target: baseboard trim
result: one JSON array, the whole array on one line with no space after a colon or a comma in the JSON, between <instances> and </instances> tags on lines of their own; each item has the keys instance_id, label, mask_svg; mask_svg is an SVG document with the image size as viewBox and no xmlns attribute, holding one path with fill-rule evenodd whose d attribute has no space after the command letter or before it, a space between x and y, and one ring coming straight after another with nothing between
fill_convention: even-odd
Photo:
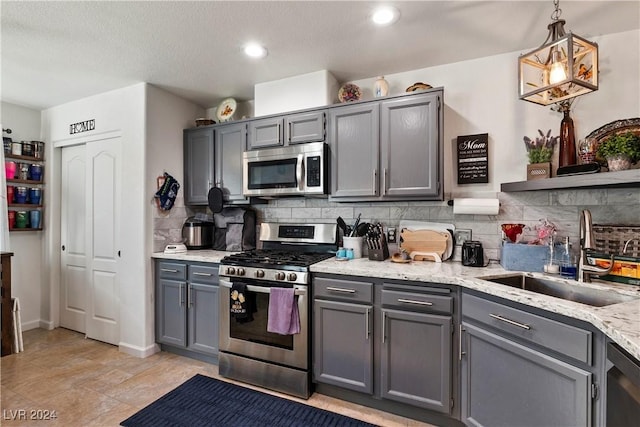
<instances>
[{"instance_id":1,"label":"baseboard trim","mask_svg":"<svg viewBox=\"0 0 640 427\"><path fill-rule=\"evenodd\" d=\"M141 358L145 358L150 356L160 351L160 347L155 343L147 347L142 347L136 346L126 343L120 342L118 345L119 351L130 355L136 357Z\"/></svg>"},{"instance_id":2,"label":"baseboard trim","mask_svg":"<svg viewBox=\"0 0 640 427\"><path fill-rule=\"evenodd\" d=\"M39 325L34 327L35 328L39 328L47 330L51 330L55 329L54 323L51 321L40 320L39 323ZM23 325L23 330L25 330L24 326Z\"/></svg>"}]
</instances>

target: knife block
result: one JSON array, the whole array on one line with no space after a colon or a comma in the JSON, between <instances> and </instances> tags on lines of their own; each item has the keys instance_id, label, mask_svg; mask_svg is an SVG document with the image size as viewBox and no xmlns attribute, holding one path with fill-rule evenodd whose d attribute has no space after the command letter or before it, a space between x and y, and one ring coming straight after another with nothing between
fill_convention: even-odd
<instances>
[{"instance_id":1,"label":"knife block","mask_svg":"<svg viewBox=\"0 0 640 427\"><path fill-rule=\"evenodd\" d=\"M389 258L389 251L385 236L383 234L375 241L367 241L368 252L368 256L369 260L379 261L383 261Z\"/></svg>"}]
</instances>

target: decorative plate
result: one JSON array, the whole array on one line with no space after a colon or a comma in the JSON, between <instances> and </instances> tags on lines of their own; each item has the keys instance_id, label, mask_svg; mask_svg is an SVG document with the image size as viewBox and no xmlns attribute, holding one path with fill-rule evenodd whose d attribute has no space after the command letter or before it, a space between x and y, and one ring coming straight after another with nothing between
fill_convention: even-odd
<instances>
[{"instance_id":1,"label":"decorative plate","mask_svg":"<svg viewBox=\"0 0 640 427\"><path fill-rule=\"evenodd\" d=\"M338 96L339 101L343 103L346 102L350 102L357 101L361 99L362 93L360 89L357 85L350 83L345 84L339 89Z\"/></svg>"},{"instance_id":2,"label":"decorative plate","mask_svg":"<svg viewBox=\"0 0 640 427\"><path fill-rule=\"evenodd\" d=\"M217 108L216 112L216 116L220 122L225 122L231 120L236 110L237 104L235 99L231 98L227 98L221 102Z\"/></svg>"},{"instance_id":3,"label":"decorative plate","mask_svg":"<svg viewBox=\"0 0 640 427\"><path fill-rule=\"evenodd\" d=\"M604 125L588 134L585 138L586 139L594 138L598 144L602 141L616 134L630 132L640 136L640 118L630 118L628 119L617 120Z\"/></svg>"},{"instance_id":4,"label":"decorative plate","mask_svg":"<svg viewBox=\"0 0 640 427\"><path fill-rule=\"evenodd\" d=\"M433 87L431 85L423 83L424 82L417 82L407 88L405 92L412 92L416 91L421 90L431 89Z\"/></svg>"}]
</instances>

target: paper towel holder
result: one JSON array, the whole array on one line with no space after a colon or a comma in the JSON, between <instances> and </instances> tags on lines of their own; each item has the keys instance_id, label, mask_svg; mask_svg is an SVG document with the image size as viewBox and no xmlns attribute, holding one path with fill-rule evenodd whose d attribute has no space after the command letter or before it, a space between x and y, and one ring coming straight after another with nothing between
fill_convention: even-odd
<instances>
[{"instance_id":1,"label":"paper towel holder","mask_svg":"<svg viewBox=\"0 0 640 427\"><path fill-rule=\"evenodd\" d=\"M448 200L447 203L448 206L453 206L454 204L454 200L452 199L450 200ZM501 203L499 203L499 206L501 206Z\"/></svg>"}]
</instances>

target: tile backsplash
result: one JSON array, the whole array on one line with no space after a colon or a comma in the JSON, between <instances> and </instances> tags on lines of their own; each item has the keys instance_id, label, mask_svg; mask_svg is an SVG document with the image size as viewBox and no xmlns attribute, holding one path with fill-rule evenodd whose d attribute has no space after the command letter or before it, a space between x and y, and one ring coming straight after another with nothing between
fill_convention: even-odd
<instances>
[{"instance_id":1,"label":"tile backsplash","mask_svg":"<svg viewBox=\"0 0 640 427\"><path fill-rule=\"evenodd\" d=\"M453 223L456 228L472 229L472 239L482 241L488 259L498 259L500 254L501 236L500 225L504 223L522 223L530 228L525 234L525 241L535 238L535 227L542 218L556 224L559 239L568 236L576 249L578 245L579 229L579 214L582 209L590 209L594 224L640 224L640 191L636 188L611 188L607 189L588 189L497 193L501 206L498 215L453 215L453 209L444 202L386 202L364 203L339 203L320 198L287 198L272 200L267 204L252 206L257 212L259 222L334 222L339 215L349 224L360 214L363 222L381 222L386 226L398 227L400 220L411 220ZM184 206L183 199L178 197L172 210L166 213L155 210L154 225L154 251L162 251L165 245L181 240L181 225L187 217L198 212L204 212L205 208L192 209Z\"/></svg>"}]
</instances>

